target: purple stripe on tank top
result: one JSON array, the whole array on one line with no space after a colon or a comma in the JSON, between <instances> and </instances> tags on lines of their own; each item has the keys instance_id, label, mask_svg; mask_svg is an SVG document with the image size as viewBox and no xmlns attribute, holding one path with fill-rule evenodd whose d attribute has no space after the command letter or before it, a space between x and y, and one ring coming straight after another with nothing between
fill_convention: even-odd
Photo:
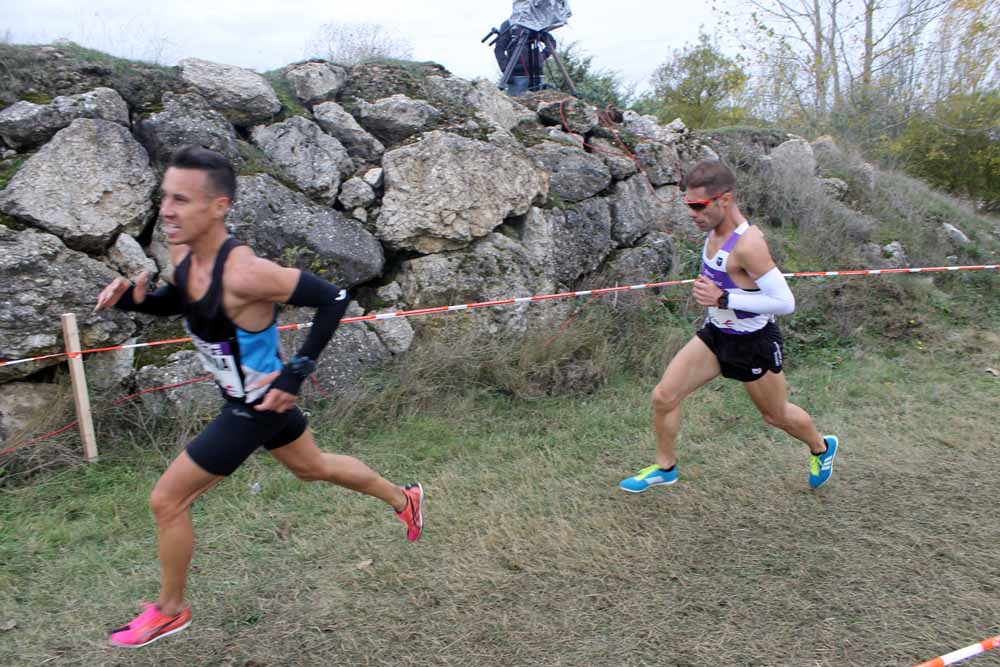
<instances>
[{"instance_id":1,"label":"purple stripe on tank top","mask_svg":"<svg viewBox=\"0 0 1000 667\"><path fill-rule=\"evenodd\" d=\"M726 271L716 270L703 261L702 268L702 274L722 289L733 289L738 287Z\"/></svg>"},{"instance_id":2,"label":"purple stripe on tank top","mask_svg":"<svg viewBox=\"0 0 1000 667\"><path fill-rule=\"evenodd\" d=\"M231 345L229 341L224 341L216 343L210 343L216 351L221 354L228 356L233 354Z\"/></svg>"},{"instance_id":3,"label":"purple stripe on tank top","mask_svg":"<svg viewBox=\"0 0 1000 667\"><path fill-rule=\"evenodd\" d=\"M740 238L741 234L734 232L725 242L720 250L727 252L731 252L736 243Z\"/></svg>"}]
</instances>

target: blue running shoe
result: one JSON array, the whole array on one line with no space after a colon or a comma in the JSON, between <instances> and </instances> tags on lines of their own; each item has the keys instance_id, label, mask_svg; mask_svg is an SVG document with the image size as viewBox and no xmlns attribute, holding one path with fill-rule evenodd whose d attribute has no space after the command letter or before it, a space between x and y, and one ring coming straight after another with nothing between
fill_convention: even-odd
<instances>
[{"instance_id":1,"label":"blue running shoe","mask_svg":"<svg viewBox=\"0 0 1000 667\"><path fill-rule=\"evenodd\" d=\"M832 475L832 470L833 462L837 452L839 442L837 437L832 435L828 435L824 437L824 441L827 447L827 451L820 455L810 455L810 466L809 483L812 488L817 488L824 484Z\"/></svg>"},{"instance_id":2,"label":"blue running shoe","mask_svg":"<svg viewBox=\"0 0 1000 667\"><path fill-rule=\"evenodd\" d=\"M653 465L643 469L637 474L624 480L619 484L619 488L627 492L634 493L640 493L654 486L674 484L678 479L678 474L676 464L669 471L661 468L657 465Z\"/></svg>"}]
</instances>

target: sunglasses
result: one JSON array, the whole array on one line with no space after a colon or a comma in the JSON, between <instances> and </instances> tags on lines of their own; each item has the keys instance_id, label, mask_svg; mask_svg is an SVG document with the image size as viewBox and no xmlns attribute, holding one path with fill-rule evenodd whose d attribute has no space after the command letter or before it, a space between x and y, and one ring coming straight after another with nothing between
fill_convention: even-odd
<instances>
[{"instance_id":1,"label":"sunglasses","mask_svg":"<svg viewBox=\"0 0 1000 667\"><path fill-rule=\"evenodd\" d=\"M684 199L684 203L693 211L703 211L709 204L731 191L726 190L709 199L699 200L692 200Z\"/></svg>"}]
</instances>

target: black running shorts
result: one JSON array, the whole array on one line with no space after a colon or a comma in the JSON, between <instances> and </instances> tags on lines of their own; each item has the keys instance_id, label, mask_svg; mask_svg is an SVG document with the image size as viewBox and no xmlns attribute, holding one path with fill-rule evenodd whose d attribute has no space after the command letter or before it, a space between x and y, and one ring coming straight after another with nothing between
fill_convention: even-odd
<instances>
[{"instance_id":1,"label":"black running shorts","mask_svg":"<svg viewBox=\"0 0 1000 667\"><path fill-rule=\"evenodd\" d=\"M750 382L760 379L768 371L780 374L783 363L783 337L777 324L772 321L760 330L746 334L730 334L721 331L711 323L706 323L704 327L698 331L697 335L717 357L724 377L744 382Z\"/></svg>"},{"instance_id":2,"label":"black running shorts","mask_svg":"<svg viewBox=\"0 0 1000 667\"><path fill-rule=\"evenodd\" d=\"M256 411L252 405L227 401L219 414L206 428L187 445L186 451L199 466L211 474L229 476L259 447L272 450L293 442L305 432L307 425L306 417L297 406L280 414L272 411Z\"/></svg>"}]
</instances>

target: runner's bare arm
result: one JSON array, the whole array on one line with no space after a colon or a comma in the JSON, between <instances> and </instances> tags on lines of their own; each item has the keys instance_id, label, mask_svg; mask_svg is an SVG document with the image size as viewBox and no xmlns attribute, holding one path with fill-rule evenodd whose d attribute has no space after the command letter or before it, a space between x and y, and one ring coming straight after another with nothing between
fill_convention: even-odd
<instances>
[{"instance_id":1,"label":"runner's bare arm","mask_svg":"<svg viewBox=\"0 0 1000 667\"><path fill-rule=\"evenodd\" d=\"M260 383L271 382L272 386L255 410L283 412L293 406L302 384L315 368L316 362L336 330L349 302L347 292L308 272L285 268L267 260L254 257L249 251L238 256L239 268L234 274L240 276L229 286L237 297L250 300L282 302L292 305L316 308L316 313L306 339L296 354L287 362L282 370L267 377Z\"/></svg>"},{"instance_id":2,"label":"runner's bare arm","mask_svg":"<svg viewBox=\"0 0 1000 667\"><path fill-rule=\"evenodd\" d=\"M756 280L776 267L775 263L772 258L764 235L757 226L751 226L735 246L731 256L737 268L746 272L752 280Z\"/></svg>"}]
</instances>

